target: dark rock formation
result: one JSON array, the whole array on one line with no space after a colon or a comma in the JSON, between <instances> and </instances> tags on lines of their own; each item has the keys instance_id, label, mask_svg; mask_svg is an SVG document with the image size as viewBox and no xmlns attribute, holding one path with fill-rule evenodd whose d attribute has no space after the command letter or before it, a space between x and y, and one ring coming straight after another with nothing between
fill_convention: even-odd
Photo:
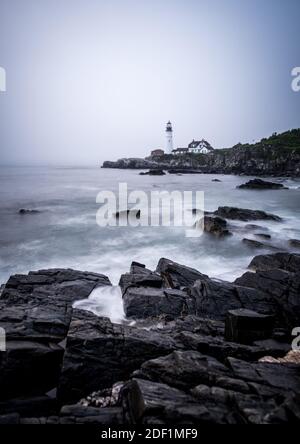
<instances>
[{"instance_id":1,"label":"dark rock formation","mask_svg":"<svg viewBox=\"0 0 300 444\"><path fill-rule=\"evenodd\" d=\"M282 184L273 182L265 181L261 179L253 179L255 180L251 180L248 182L237 187L240 189L250 189L267 190L274 189L272 190L289 189L285 187Z\"/></svg>"},{"instance_id":2,"label":"dark rock formation","mask_svg":"<svg viewBox=\"0 0 300 444\"><path fill-rule=\"evenodd\" d=\"M161 258L155 271L160 274L163 279L168 287L173 288L187 287L193 285L198 279L207 278L207 276L194 269L179 264L172 261L168 259Z\"/></svg>"},{"instance_id":3,"label":"dark rock formation","mask_svg":"<svg viewBox=\"0 0 300 444\"><path fill-rule=\"evenodd\" d=\"M238 220L244 221L246 222L254 220L260 220L277 221L277 222L281 221L281 217L271 214L267 213L263 211L245 209L230 207L219 207L214 213L215 215L225 219Z\"/></svg>"},{"instance_id":4,"label":"dark rock formation","mask_svg":"<svg viewBox=\"0 0 300 444\"><path fill-rule=\"evenodd\" d=\"M110 284L106 276L70 270L46 270L23 276L11 276L0 299L0 327L5 328L7 335L7 351L0 353L0 424L75 424L118 425L122 424L199 425L207 423L218 424L262 424L299 422L300 398L300 352L291 352L291 329L300 325L300 254L277 253L272 255L258 256L250 264L257 272L246 273L233 283L212 279L196 270L162 258L155 271L148 270L144 264L133 262L128 273L121 276L120 282L125 310L135 321L134 325L118 324L84 311L72 309L72 304L79 299L86 298L95 287Z\"/></svg>"},{"instance_id":5,"label":"dark rock formation","mask_svg":"<svg viewBox=\"0 0 300 444\"><path fill-rule=\"evenodd\" d=\"M214 235L214 236L219 238L224 237L231 235L231 234L227 227L227 223L225 219L223 219L220 217L214 217L206 215L206 216L197 223L197 227L201 227L204 231L205 232Z\"/></svg>"},{"instance_id":6,"label":"dark rock formation","mask_svg":"<svg viewBox=\"0 0 300 444\"><path fill-rule=\"evenodd\" d=\"M227 313L225 325L225 339L230 342L236 342L242 344L252 344L253 342L271 337L274 326L274 320L273 316L266 316L250 310L240 309L236 310L232 310Z\"/></svg>"},{"instance_id":7,"label":"dark rock formation","mask_svg":"<svg viewBox=\"0 0 300 444\"><path fill-rule=\"evenodd\" d=\"M118 211L115 213L115 217L118 221L121 218L126 218L128 219L130 217L138 219L140 219L141 213L141 211L136 209L127 209L129 210Z\"/></svg>"},{"instance_id":8,"label":"dark rock formation","mask_svg":"<svg viewBox=\"0 0 300 444\"><path fill-rule=\"evenodd\" d=\"M157 176L164 176L166 174L163 170L157 169L153 169L146 172L141 172L140 175L144 175Z\"/></svg>"},{"instance_id":9,"label":"dark rock formation","mask_svg":"<svg viewBox=\"0 0 300 444\"><path fill-rule=\"evenodd\" d=\"M242 241L244 244L251 248L256 249L263 249L276 250L280 250L280 249L276 247L269 244L266 244L256 240L245 238ZM266 237L266 239L269 239L269 237ZM264 236L260 236L258 237L262 237Z\"/></svg>"},{"instance_id":10,"label":"dark rock formation","mask_svg":"<svg viewBox=\"0 0 300 444\"><path fill-rule=\"evenodd\" d=\"M27 275L16 275L11 277L5 286L0 299L0 327L4 329L6 333L7 352L0 354L0 398L40 395L57 386L64 353L63 347L58 344L66 338L72 315L72 305L75 301L87 298L95 287L111 284L106 276L92 273L70 270L54 269L32 272Z\"/></svg>"},{"instance_id":11,"label":"dark rock formation","mask_svg":"<svg viewBox=\"0 0 300 444\"><path fill-rule=\"evenodd\" d=\"M115 382L127 379L132 371L136 369L146 360L166 354L175 349L176 345L175 341L159 333L153 332L150 337L146 330L133 327L112 324L109 319L96 317L92 314L75 309L67 338L66 351L64 357L58 393L60 401L70 403L86 396L93 391L112 386Z\"/></svg>"},{"instance_id":12,"label":"dark rock formation","mask_svg":"<svg viewBox=\"0 0 300 444\"><path fill-rule=\"evenodd\" d=\"M22 215L30 215L39 214L40 212L39 210L27 209L23 209L23 208L19 210L19 214Z\"/></svg>"},{"instance_id":13,"label":"dark rock formation","mask_svg":"<svg viewBox=\"0 0 300 444\"><path fill-rule=\"evenodd\" d=\"M300 254L280 253L265 255L256 256L250 263L249 268L256 271L267 271L275 269L279 269L290 272L294 273L299 272L300 268Z\"/></svg>"},{"instance_id":14,"label":"dark rock formation","mask_svg":"<svg viewBox=\"0 0 300 444\"><path fill-rule=\"evenodd\" d=\"M268 234L262 233L255 233L254 235L259 238L267 240L271 240L272 236Z\"/></svg>"}]
</instances>

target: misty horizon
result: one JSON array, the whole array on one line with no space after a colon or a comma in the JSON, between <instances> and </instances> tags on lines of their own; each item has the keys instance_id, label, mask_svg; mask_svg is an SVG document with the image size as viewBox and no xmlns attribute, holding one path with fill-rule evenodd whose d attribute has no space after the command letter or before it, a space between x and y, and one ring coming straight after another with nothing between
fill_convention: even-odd
<instances>
[{"instance_id":1,"label":"misty horizon","mask_svg":"<svg viewBox=\"0 0 300 444\"><path fill-rule=\"evenodd\" d=\"M299 127L300 96L291 89L291 70L299 64L298 18L300 11L300 3L294 0L283 3L278 0L254 1L220 0L147 2L91 0L87 3L82 0L42 1L0 0L0 66L5 69L7 78L7 91L0 94L1 165L82 165L97 166L105 160L115 160L126 157L147 157L153 149L165 148L165 125L170 119L174 132L174 148L187 146L192 140L206 139L215 148L228 148L240 143L252 143L266 137Z\"/></svg>"}]
</instances>

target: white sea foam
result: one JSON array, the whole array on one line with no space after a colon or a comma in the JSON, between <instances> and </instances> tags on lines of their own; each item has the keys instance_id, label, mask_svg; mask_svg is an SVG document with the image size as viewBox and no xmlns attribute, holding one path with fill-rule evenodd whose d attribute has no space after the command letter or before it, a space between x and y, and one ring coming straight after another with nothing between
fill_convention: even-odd
<instances>
[{"instance_id":1,"label":"white sea foam","mask_svg":"<svg viewBox=\"0 0 300 444\"><path fill-rule=\"evenodd\" d=\"M75 302L73 306L76 308L89 311L100 317L107 317L114 323L123 323L125 320L125 316L123 306L121 290L119 286L106 286L97 288L92 292L88 298L80 301Z\"/></svg>"}]
</instances>

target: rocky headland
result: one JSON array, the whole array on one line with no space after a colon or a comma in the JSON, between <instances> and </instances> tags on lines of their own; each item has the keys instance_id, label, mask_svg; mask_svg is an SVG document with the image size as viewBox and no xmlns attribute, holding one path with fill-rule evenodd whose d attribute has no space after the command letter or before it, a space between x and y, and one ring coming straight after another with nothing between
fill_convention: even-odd
<instances>
[{"instance_id":1,"label":"rocky headland","mask_svg":"<svg viewBox=\"0 0 300 444\"><path fill-rule=\"evenodd\" d=\"M300 422L300 352L292 351L292 329L300 326L300 255L287 253L256 256L249 265L249 270L233 283L212 279L199 271L163 258L159 262L155 270L148 270L144 264L133 262L129 272L119 277L127 323L113 324L108 318L98 317L91 313L73 308L74 302L87 298L95 288L112 285L105 275L66 269L43 270L23 275L12 275L3 289L0 299L0 327L6 331L7 351L0 353L0 423L27 424L165 424L171 425L212 423L247 424Z\"/></svg>"},{"instance_id":2,"label":"rocky headland","mask_svg":"<svg viewBox=\"0 0 300 444\"><path fill-rule=\"evenodd\" d=\"M121 159L115 162L107 161L103 163L103 168L166 170L173 174L196 173L225 174L239 174L259 176L283 176L300 177L300 128L280 134L275 134L269 138L263 139L259 142L254 144L239 144L231 148L225 149L217 149L208 154L202 154L166 155L156 158L149 157L145 159L133 158Z\"/></svg>"}]
</instances>

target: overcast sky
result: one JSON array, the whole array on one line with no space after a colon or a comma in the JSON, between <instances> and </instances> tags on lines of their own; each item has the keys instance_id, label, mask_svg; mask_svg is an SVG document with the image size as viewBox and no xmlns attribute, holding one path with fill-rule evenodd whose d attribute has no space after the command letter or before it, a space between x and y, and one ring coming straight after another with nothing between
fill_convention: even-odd
<instances>
[{"instance_id":1,"label":"overcast sky","mask_svg":"<svg viewBox=\"0 0 300 444\"><path fill-rule=\"evenodd\" d=\"M175 146L186 146L192 139L205 138L215 147L226 147L264 137L274 132L299 127L300 109L300 95L291 90L291 69L300 65L300 41L299 32L300 0L32 0L0 0L0 65L7 71L7 93L0 93L0 163L53 164L97 164L106 159L113 160L122 157L144 157L153 149L165 146L165 124L169 119L173 122Z\"/></svg>"}]
</instances>

